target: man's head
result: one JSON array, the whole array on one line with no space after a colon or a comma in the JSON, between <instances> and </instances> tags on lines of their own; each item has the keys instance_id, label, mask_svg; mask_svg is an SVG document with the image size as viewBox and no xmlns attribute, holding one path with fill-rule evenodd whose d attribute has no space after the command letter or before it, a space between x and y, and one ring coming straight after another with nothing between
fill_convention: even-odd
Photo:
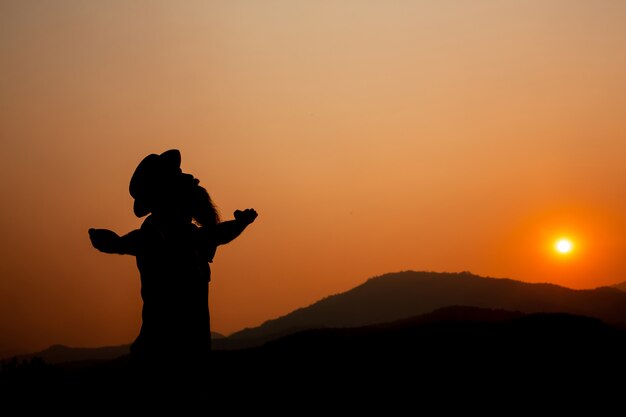
<instances>
[{"instance_id":1,"label":"man's head","mask_svg":"<svg viewBox=\"0 0 626 417\"><path fill-rule=\"evenodd\" d=\"M172 191L176 198L171 201L173 205L170 209L170 211L179 213L181 216L188 217L192 219L201 226L214 225L220 221L218 212L209 194L205 188L199 185L199 180L194 177L190 174L181 174Z\"/></svg>"},{"instance_id":2,"label":"man's head","mask_svg":"<svg viewBox=\"0 0 626 417\"><path fill-rule=\"evenodd\" d=\"M151 154L144 158L137 167L131 179L129 189L131 195L135 200L133 210L139 218L153 212L162 216L193 219L198 223L202 225L216 224L219 220L219 215L207 191L199 185L199 181L191 175L183 173L180 168L181 160L180 151L173 149L159 155Z\"/></svg>"}]
</instances>

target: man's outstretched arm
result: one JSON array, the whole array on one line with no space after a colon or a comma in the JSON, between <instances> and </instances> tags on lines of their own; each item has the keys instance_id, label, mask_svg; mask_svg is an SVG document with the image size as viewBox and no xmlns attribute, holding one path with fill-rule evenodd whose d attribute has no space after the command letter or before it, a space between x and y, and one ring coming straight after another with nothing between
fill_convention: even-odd
<instances>
[{"instance_id":1,"label":"man's outstretched arm","mask_svg":"<svg viewBox=\"0 0 626 417\"><path fill-rule=\"evenodd\" d=\"M254 209L247 209L243 211L238 210L234 212L235 220L227 221L219 223L215 226L215 236L216 244L219 245L227 244L239 236L245 229L251 223L257 218L258 214Z\"/></svg>"},{"instance_id":2,"label":"man's outstretched arm","mask_svg":"<svg viewBox=\"0 0 626 417\"><path fill-rule=\"evenodd\" d=\"M120 254L137 255L138 249L138 245L139 231L137 230L131 232L126 235L121 237L111 230L105 229L89 229L89 234L92 245L101 252L115 254Z\"/></svg>"}]
</instances>

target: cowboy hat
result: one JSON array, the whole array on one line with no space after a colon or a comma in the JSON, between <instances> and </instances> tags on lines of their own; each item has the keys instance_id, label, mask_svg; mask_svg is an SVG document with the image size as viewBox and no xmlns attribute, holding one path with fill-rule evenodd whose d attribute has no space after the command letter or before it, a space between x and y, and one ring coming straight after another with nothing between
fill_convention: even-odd
<instances>
[{"instance_id":1,"label":"cowboy hat","mask_svg":"<svg viewBox=\"0 0 626 417\"><path fill-rule=\"evenodd\" d=\"M147 156L140 162L132 176L130 181L129 190L131 196L135 199L133 208L134 212L137 217L142 217L152 212L154 203L160 189L164 182L180 174L181 155L179 150L174 149L164 152L159 155L155 154L151 154Z\"/></svg>"}]
</instances>

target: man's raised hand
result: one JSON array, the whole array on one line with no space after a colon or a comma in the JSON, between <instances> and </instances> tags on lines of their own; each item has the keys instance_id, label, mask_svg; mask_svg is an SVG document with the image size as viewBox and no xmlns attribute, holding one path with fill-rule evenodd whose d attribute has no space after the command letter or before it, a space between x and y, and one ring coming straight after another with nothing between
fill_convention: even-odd
<instances>
[{"instance_id":1,"label":"man's raised hand","mask_svg":"<svg viewBox=\"0 0 626 417\"><path fill-rule=\"evenodd\" d=\"M234 216L236 220L244 222L246 224L251 224L257 218L258 214L254 209L246 209L242 211L241 210L237 210L234 212Z\"/></svg>"},{"instance_id":2,"label":"man's raised hand","mask_svg":"<svg viewBox=\"0 0 626 417\"><path fill-rule=\"evenodd\" d=\"M120 238L116 233L110 230L106 229L97 229L91 228L89 230L89 234L92 245L97 249L103 252L108 253L115 253L117 244Z\"/></svg>"}]
</instances>

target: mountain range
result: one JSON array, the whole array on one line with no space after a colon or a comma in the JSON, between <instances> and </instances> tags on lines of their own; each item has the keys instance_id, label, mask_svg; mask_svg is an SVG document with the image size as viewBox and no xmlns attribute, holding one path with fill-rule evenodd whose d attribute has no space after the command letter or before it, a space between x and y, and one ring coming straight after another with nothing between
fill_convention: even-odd
<instances>
[{"instance_id":1,"label":"mountain range","mask_svg":"<svg viewBox=\"0 0 626 417\"><path fill-rule=\"evenodd\" d=\"M68 362L87 361L101 361L114 359L121 356L129 354L130 344L119 345L115 346L97 347L73 347L57 344L59 345L53 345L41 351L33 353L21 355L17 355L17 358L21 359L42 358L46 363L55 364ZM221 334L216 332L212 332L212 339L216 341L225 337Z\"/></svg>"},{"instance_id":2,"label":"mountain range","mask_svg":"<svg viewBox=\"0 0 626 417\"><path fill-rule=\"evenodd\" d=\"M450 317L449 306L462 306L475 308L474 310L454 309L454 320L458 321L464 314L475 320L479 311L487 311L482 316L483 321L492 321L494 316L510 318L533 313L563 313L594 318L621 328L626 327L626 292L620 290L620 285L587 290L575 290L551 284L526 283L512 280L480 277L467 272L459 273L445 273L404 271L375 277L348 291L327 297L307 307L298 309L284 316L268 321L257 327L245 329L226 337L213 333L213 345L215 350L250 348L299 332L313 329L358 328L407 320L416 322L431 321L437 317ZM37 353L23 356L23 358L41 357L48 363L111 359L128 353L128 345L99 348L73 348L57 345Z\"/></svg>"},{"instance_id":3,"label":"mountain range","mask_svg":"<svg viewBox=\"0 0 626 417\"><path fill-rule=\"evenodd\" d=\"M615 288L605 287L588 290L575 290L552 284L528 283L507 279L486 278L467 273L444 273L405 271L372 278L363 284L343 293L327 297L307 307L299 309L279 318L267 321L258 327L245 329L231 335L223 341L224 347L236 347L251 346L301 330L319 328L357 327L388 322L425 314L444 307L453 306L468 306L489 309L515 311L523 313L566 313L596 318L617 326L626 326L626 293Z\"/></svg>"}]
</instances>

